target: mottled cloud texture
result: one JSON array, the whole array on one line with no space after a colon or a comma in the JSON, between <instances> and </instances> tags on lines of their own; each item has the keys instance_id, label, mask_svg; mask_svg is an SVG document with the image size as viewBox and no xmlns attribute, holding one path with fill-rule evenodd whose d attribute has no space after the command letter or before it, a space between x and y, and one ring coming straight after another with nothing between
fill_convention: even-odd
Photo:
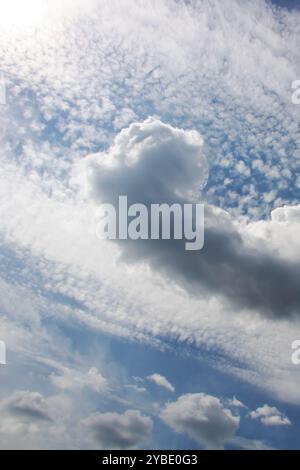
<instances>
[{"instance_id":1,"label":"mottled cloud texture","mask_svg":"<svg viewBox=\"0 0 300 470\"><path fill-rule=\"evenodd\" d=\"M299 330L300 194L300 155L299 106L292 104L292 83L300 78L300 9L277 8L279 1L249 0L70 0L0 1L0 45L1 69L6 85L6 104L0 104L0 340L6 343L7 365L1 365L1 397L0 448L78 448L159 446L169 439L179 447L191 437L200 447L227 447L229 442L244 448L264 448L278 445L279 439L272 441L273 432L295 443L300 430L288 404L299 406L300 374L290 360L291 346ZM128 194L129 202L205 202L205 246L200 252L188 253L180 241L100 242L95 235L94 214L100 202L114 202L120 193ZM237 423L251 417L241 403L254 410L255 418L247 423L255 430L255 439L242 437L245 428ZM31 16L33 3L43 4L47 11L37 21ZM183 370L181 351L195 373ZM137 380L132 376L147 377L156 372L154 381ZM133 345L141 352L133 357L129 352ZM289 419L292 425L271 427ZM197 371L205 366L204 377ZM11 6L20 2L20 10ZM227 399L236 396L234 404Z\"/></svg>"}]
</instances>

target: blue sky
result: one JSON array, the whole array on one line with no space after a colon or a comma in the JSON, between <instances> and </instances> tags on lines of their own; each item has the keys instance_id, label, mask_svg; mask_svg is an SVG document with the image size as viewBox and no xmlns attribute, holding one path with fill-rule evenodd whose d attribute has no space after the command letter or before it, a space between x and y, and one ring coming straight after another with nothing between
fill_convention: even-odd
<instances>
[{"instance_id":1,"label":"blue sky","mask_svg":"<svg viewBox=\"0 0 300 470\"><path fill-rule=\"evenodd\" d=\"M299 292L300 156L299 107L292 102L292 82L300 80L299 11L296 1L182 0L109 0L28 0L25 12L19 0L12 0L10 6L0 4L0 71L6 83L6 104L1 104L0 233L0 339L7 345L7 364L0 367L1 448L73 448L84 449L119 448L252 448L299 448L300 368L291 362L292 342L299 338ZM205 249L196 255L178 252L171 244L120 244L96 239L94 217L99 200L111 201L125 190L140 202L149 202L154 193L156 199L205 201L207 212Z\"/></svg>"},{"instance_id":2,"label":"blue sky","mask_svg":"<svg viewBox=\"0 0 300 470\"><path fill-rule=\"evenodd\" d=\"M299 7L299 2L298 4L297 0L272 0L272 3L277 6L286 8L291 9L298 9Z\"/></svg>"}]
</instances>

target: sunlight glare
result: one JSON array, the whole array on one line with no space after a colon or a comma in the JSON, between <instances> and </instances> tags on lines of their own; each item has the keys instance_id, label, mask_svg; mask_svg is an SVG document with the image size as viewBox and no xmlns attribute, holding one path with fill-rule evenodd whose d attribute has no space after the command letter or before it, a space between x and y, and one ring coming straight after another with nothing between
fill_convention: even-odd
<instances>
[{"instance_id":1,"label":"sunlight glare","mask_svg":"<svg viewBox=\"0 0 300 470\"><path fill-rule=\"evenodd\" d=\"M14 28L21 29L29 27L37 26L44 16L45 12L45 0L0 0L0 29L9 29Z\"/></svg>"}]
</instances>

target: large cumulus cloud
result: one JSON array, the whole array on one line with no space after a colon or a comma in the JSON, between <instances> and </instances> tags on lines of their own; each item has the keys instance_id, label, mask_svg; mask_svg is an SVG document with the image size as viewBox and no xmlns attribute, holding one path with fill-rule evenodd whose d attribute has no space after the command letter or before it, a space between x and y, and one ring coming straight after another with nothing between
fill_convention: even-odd
<instances>
[{"instance_id":1,"label":"large cumulus cloud","mask_svg":"<svg viewBox=\"0 0 300 470\"><path fill-rule=\"evenodd\" d=\"M203 150L203 139L197 131L187 131L173 127L153 118L149 118L145 122L135 123L124 129L118 134L113 145L108 152L92 155L86 158L87 171L92 197L102 202L112 202L116 203L119 195L127 195L129 203L140 202L144 204L158 202L177 202L197 199L197 195L206 182L208 175L208 166Z\"/></svg>"},{"instance_id":2,"label":"large cumulus cloud","mask_svg":"<svg viewBox=\"0 0 300 470\"><path fill-rule=\"evenodd\" d=\"M169 403L166 405L161 414L161 418L176 432L181 433L186 433L193 439L201 445L211 449L222 449L226 441L232 438L239 426L239 417L233 415L231 411L223 406L222 402L216 397L202 393L195 393L180 396L177 401Z\"/></svg>"},{"instance_id":3,"label":"large cumulus cloud","mask_svg":"<svg viewBox=\"0 0 300 470\"><path fill-rule=\"evenodd\" d=\"M206 205L205 216L205 244L203 250L195 252L186 252L184 240L126 240L118 241L124 259L128 262L147 262L155 269L165 274L170 280L181 284L194 295L219 295L240 308L254 309L269 316L280 317L294 316L300 312L300 267L297 257L293 259L284 255L281 249L290 228L289 222L283 226L277 208L272 219L279 224L281 232L280 246L274 246L269 234L278 228L273 225L262 235L259 223L247 226L234 220L227 212L211 205ZM105 153L90 155L85 161L89 194L96 203L111 203L117 205L119 195L127 195L129 204L140 203L147 205L151 203L178 203L182 205L190 202L201 201L201 190L207 181L208 165L201 136L195 131L188 131L177 129L152 118L140 123L133 124L118 135L113 146ZM299 208L294 208L292 214L299 212ZM292 220L295 226L295 218L293 214Z\"/></svg>"}]
</instances>

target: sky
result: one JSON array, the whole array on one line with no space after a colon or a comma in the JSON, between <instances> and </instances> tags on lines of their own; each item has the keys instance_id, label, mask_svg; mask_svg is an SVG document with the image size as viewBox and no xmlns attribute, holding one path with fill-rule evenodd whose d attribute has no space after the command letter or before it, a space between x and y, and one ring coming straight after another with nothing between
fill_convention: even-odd
<instances>
[{"instance_id":1,"label":"sky","mask_svg":"<svg viewBox=\"0 0 300 470\"><path fill-rule=\"evenodd\" d=\"M294 103L292 83L300 79L300 3L296 0L26 0L0 1L0 236L0 340L6 344L6 364L0 365L0 449L300 449L300 366L292 363L293 342L300 339L300 170L299 105ZM95 216L100 203L114 203L124 193L132 203L205 203L205 242L201 251L186 251L182 241L140 240L99 240L95 233Z\"/></svg>"}]
</instances>

